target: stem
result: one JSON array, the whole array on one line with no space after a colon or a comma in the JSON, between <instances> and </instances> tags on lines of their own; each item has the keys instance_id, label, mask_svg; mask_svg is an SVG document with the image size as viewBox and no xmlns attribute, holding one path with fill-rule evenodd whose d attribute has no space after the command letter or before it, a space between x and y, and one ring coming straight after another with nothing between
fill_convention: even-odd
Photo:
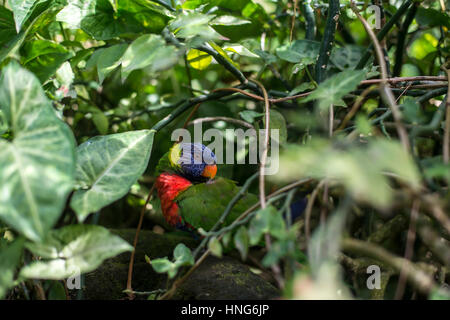
<instances>
[{"instance_id":1,"label":"stem","mask_svg":"<svg viewBox=\"0 0 450 320\"><path fill-rule=\"evenodd\" d=\"M340 14L340 7L339 0L330 0L329 3L327 18L326 24L323 37L315 70L316 74L316 82L320 84L326 77L325 75L328 64L330 58L332 47L334 40L336 29Z\"/></svg>"},{"instance_id":2,"label":"stem","mask_svg":"<svg viewBox=\"0 0 450 320\"><path fill-rule=\"evenodd\" d=\"M383 27L377 35L378 42L379 41L381 41L387 34L394 25L401 17L406 11L409 7L413 1L411 0L407 0L407 1L403 3L397 11L392 17ZM370 45L366 52L359 62L358 63L356 67L356 69L362 69L366 64L368 60L371 56L372 45Z\"/></svg>"},{"instance_id":3,"label":"stem","mask_svg":"<svg viewBox=\"0 0 450 320\"><path fill-rule=\"evenodd\" d=\"M403 65L403 59L405 42L407 34L408 34L408 30L416 14L419 4L418 2L415 2L408 11L397 38L397 44L395 56L395 64L393 72L393 76L399 76Z\"/></svg>"}]
</instances>

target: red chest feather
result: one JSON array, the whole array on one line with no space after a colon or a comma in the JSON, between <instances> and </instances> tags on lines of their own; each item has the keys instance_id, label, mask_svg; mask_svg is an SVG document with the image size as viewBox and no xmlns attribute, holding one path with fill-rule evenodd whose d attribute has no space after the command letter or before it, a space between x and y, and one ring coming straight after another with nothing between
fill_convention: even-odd
<instances>
[{"instance_id":1,"label":"red chest feather","mask_svg":"<svg viewBox=\"0 0 450 320\"><path fill-rule=\"evenodd\" d=\"M163 173L159 175L156 181L156 186L161 203L162 212L166 220L170 225L174 226L182 222L181 216L179 214L179 209L178 205L173 201L179 193L185 190L193 184L188 180L175 174L167 173Z\"/></svg>"}]
</instances>

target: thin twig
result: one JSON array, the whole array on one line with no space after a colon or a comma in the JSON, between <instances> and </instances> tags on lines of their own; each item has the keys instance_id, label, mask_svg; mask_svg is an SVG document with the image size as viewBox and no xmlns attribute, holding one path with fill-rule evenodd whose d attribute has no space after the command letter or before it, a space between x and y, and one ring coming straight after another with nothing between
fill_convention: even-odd
<instances>
[{"instance_id":1,"label":"thin twig","mask_svg":"<svg viewBox=\"0 0 450 320\"><path fill-rule=\"evenodd\" d=\"M414 244L416 236L416 228L417 220L419 212L420 204L420 200L415 199L413 202L410 217L410 223L408 232L407 237L407 241L404 256L405 259L409 261L411 260L413 256ZM395 295L395 300L401 300L404 294L406 279L405 267L401 267L398 284Z\"/></svg>"},{"instance_id":2,"label":"thin twig","mask_svg":"<svg viewBox=\"0 0 450 320\"><path fill-rule=\"evenodd\" d=\"M381 72L381 76L380 89L382 97L386 102L389 106L392 112L393 117L397 127L397 131L403 146L408 153L410 150L410 145L408 136L407 132L402 123L402 115L395 101L395 99L388 82L388 75L386 63L384 59L384 55L381 47L379 41L367 21L362 17L357 8L353 0L350 4L353 11L361 22L366 30L374 45L377 58L380 68Z\"/></svg>"},{"instance_id":3,"label":"thin twig","mask_svg":"<svg viewBox=\"0 0 450 320\"><path fill-rule=\"evenodd\" d=\"M129 299L134 299L135 295L134 297L132 286L132 279L134 260L136 248L139 236L140 231L142 226L144 216L146 209L147 204L150 202L155 187L154 183L148 195L145 203L141 210L140 216L134 240L133 246L133 250L131 254L128 273L127 284L126 291L127 289Z\"/></svg>"},{"instance_id":4,"label":"thin twig","mask_svg":"<svg viewBox=\"0 0 450 320\"><path fill-rule=\"evenodd\" d=\"M399 272L403 268L404 268L406 279L419 291L427 295L434 290L438 288L437 285L429 275L420 269L413 263L403 258L391 254L390 252L383 248L370 242L347 238L341 241L343 251L353 252L353 253L378 260L392 267Z\"/></svg>"},{"instance_id":5,"label":"thin twig","mask_svg":"<svg viewBox=\"0 0 450 320\"><path fill-rule=\"evenodd\" d=\"M448 84L448 89L446 103L446 116L444 132L443 147L443 160L445 164L448 164L450 159L450 69L447 69L446 65L443 65L442 68L447 74Z\"/></svg>"},{"instance_id":6,"label":"thin twig","mask_svg":"<svg viewBox=\"0 0 450 320\"><path fill-rule=\"evenodd\" d=\"M305 235L307 243L309 243L311 231L310 228L310 223L312 210L315 200L320 189L324 185L325 181L325 179L318 184L309 197L305 211Z\"/></svg>"}]
</instances>

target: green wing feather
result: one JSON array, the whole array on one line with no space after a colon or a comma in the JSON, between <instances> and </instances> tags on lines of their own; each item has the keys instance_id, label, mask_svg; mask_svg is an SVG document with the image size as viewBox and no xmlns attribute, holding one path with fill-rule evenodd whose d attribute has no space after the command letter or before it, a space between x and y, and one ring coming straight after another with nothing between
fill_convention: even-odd
<instances>
[{"instance_id":1,"label":"green wing feather","mask_svg":"<svg viewBox=\"0 0 450 320\"><path fill-rule=\"evenodd\" d=\"M217 178L208 183L203 183L192 186L177 196L175 200L178 204L180 208L180 214L184 221L196 228L202 228L208 232L220 218L227 206L234 196L239 192L240 188L231 180L220 177ZM225 221L224 226L230 224L240 215L251 206L258 202L258 197L247 192L235 205Z\"/></svg>"}]
</instances>

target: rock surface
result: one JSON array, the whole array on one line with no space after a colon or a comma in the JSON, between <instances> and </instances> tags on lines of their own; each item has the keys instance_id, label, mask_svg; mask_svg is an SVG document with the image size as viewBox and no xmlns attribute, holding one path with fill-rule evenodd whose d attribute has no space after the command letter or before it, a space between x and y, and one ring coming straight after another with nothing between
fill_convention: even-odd
<instances>
[{"instance_id":1,"label":"rock surface","mask_svg":"<svg viewBox=\"0 0 450 320\"><path fill-rule=\"evenodd\" d=\"M182 300L187 299L203 300L208 299L268 299L277 297L280 293L274 286L259 276L250 271L248 267L237 260L227 257L220 259L210 255L177 291L173 298ZM171 257L173 250L178 243L182 242L190 248L195 248L199 243L192 238L183 234L167 233L162 235L143 229L140 234L136 252L133 273L133 290L144 292L166 288L168 283L165 275L154 272L152 268L145 260L145 254L151 258ZM126 287L128 272L128 264L130 260L130 253L123 253L117 257L107 260L96 270L85 275L83 281L82 299L91 300L113 300L127 298L123 291ZM134 242L135 229L110 230L130 243ZM79 290L72 290L71 295L74 300L80 294ZM145 299L147 296L137 296L136 299Z\"/></svg>"},{"instance_id":2,"label":"rock surface","mask_svg":"<svg viewBox=\"0 0 450 320\"><path fill-rule=\"evenodd\" d=\"M208 257L200 266L176 292L174 299L265 299L276 298L279 293L275 287L257 275L251 272L249 268L237 260L227 257L222 258ZM145 254L152 259L166 256L171 257L173 250L178 243L182 242L191 248L195 248L198 243L192 238L173 233L168 233L161 235L143 229L140 234L138 245L136 251L133 275L133 290L138 291L151 291L167 287L167 279L165 275L156 273L145 260ZM121 299L127 297L123 292L126 286L130 253L125 253L106 261L96 270L84 276L82 298L90 300ZM132 244L135 233L134 229L110 230ZM70 293L74 299L79 292L75 290ZM147 296L138 296L137 299L145 299Z\"/></svg>"}]
</instances>

